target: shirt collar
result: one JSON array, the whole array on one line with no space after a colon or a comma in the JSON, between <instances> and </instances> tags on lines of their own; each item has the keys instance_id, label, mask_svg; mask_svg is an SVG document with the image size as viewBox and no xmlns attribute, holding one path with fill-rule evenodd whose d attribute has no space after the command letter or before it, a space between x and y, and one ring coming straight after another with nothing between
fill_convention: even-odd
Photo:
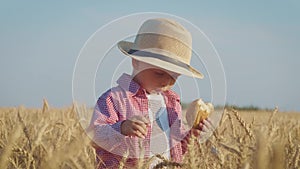
<instances>
[{"instance_id":1,"label":"shirt collar","mask_svg":"<svg viewBox=\"0 0 300 169\"><path fill-rule=\"evenodd\" d=\"M145 92L143 88L142 90L142 88L138 83L134 81L132 76L125 73L123 73L121 77L117 80L117 84L123 89L130 92L131 94L132 92L132 95L142 94L142 92L145 96Z\"/></svg>"}]
</instances>

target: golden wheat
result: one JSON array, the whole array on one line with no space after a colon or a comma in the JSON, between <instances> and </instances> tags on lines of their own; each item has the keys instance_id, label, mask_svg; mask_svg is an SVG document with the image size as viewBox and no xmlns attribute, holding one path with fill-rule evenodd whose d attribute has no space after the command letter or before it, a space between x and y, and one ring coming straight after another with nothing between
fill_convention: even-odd
<instances>
[{"instance_id":1,"label":"golden wheat","mask_svg":"<svg viewBox=\"0 0 300 169\"><path fill-rule=\"evenodd\" d=\"M300 168L300 114L294 113L280 113L277 108L272 112L263 111L253 112L248 112L232 110L225 110L219 126L210 138L205 142L200 144L196 138L190 138L188 146L188 150L181 164L166 160L159 154L155 156L163 161L155 166L155 168L211 168L215 169L234 168L241 168L245 169L258 168ZM75 110L80 109L85 116L89 111L85 106L79 106L74 104L68 108L59 109L51 108L45 99L43 108L39 109L27 109L23 107L13 108L0 108L0 168L63 168L95 168L96 164L95 159L96 155L83 128L88 123L83 119L79 119ZM151 157L150 159L140 160L135 168L148 168L153 160ZM126 154L121 162L120 168L125 168Z\"/></svg>"}]
</instances>

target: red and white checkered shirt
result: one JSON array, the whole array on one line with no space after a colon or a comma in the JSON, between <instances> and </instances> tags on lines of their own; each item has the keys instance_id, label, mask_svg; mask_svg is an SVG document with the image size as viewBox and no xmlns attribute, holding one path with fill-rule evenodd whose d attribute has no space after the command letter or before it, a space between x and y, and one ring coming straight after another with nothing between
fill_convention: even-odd
<instances>
[{"instance_id":1,"label":"red and white checkered shirt","mask_svg":"<svg viewBox=\"0 0 300 169\"><path fill-rule=\"evenodd\" d=\"M127 153L126 167L135 166L138 158L148 158L150 155L150 144L151 128L149 125L147 135L145 139L134 137L125 136L120 133L120 126L123 121L133 116L138 115L148 116L148 100L146 96L146 91L139 84L132 80L131 75L123 74L117 81L118 86L110 89L99 98L95 107L90 127L94 134L93 139L99 164L98 168L114 168L118 166L123 156ZM168 90L163 93L166 105L170 130L170 152L172 161L181 162L186 149L186 139L190 136L189 131L185 131L181 122L181 111L180 98L175 92Z\"/></svg>"}]
</instances>

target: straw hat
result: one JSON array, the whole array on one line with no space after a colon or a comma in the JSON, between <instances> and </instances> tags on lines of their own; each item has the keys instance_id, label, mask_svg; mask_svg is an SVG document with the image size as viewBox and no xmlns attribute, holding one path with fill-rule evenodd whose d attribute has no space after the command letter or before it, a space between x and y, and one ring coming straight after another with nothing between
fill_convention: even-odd
<instances>
[{"instance_id":1,"label":"straw hat","mask_svg":"<svg viewBox=\"0 0 300 169\"><path fill-rule=\"evenodd\" d=\"M125 54L137 60L171 71L177 73L185 75L202 79L203 77L202 73L201 73L194 68L190 66L190 64L192 53L192 38L190 33L181 25L173 20L160 18L150 19L144 22L140 28L134 42L120 41L118 44L119 49Z\"/></svg>"}]
</instances>

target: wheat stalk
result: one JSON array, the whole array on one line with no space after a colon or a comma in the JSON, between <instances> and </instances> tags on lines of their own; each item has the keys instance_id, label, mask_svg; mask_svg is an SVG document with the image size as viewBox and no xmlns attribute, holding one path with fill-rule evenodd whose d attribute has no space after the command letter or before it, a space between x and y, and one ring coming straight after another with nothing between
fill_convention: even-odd
<instances>
[{"instance_id":1,"label":"wheat stalk","mask_svg":"<svg viewBox=\"0 0 300 169\"><path fill-rule=\"evenodd\" d=\"M254 136L250 128L249 127L239 114L238 111L237 111L233 109L232 110L232 111L234 114L236 118L241 125L245 130L247 134L250 138L250 139L254 139Z\"/></svg>"},{"instance_id":2,"label":"wheat stalk","mask_svg":"<svg viewBox=\"0 0 300 169\"><path fill-rule=\"evenodd\" d=\"M15 143L17 141L21 134L21 127L19 126L17 126L16 130L12 132L12 133L9 138L4 150L1 154L0 161L0 168L3 169L1 168L6 168L6 166L8 166L9 159L12 153L12 151L14 144L12 143Z\"/></svg>"},{"instance_id":3,"label":"wheat stalk","mask_svg":"<svg viewBox=\"0 0 300 169\"><path fill-rule=\"evenodd\" d=\"M278 111L278 107L276 106L273 112L269 118L268 123L268 125L271 125L272 122L275 115L275 113L276 115Z\"/></svg>"},{"instance_id":4,"label":"wheat stalk","mask_svg":"<svg viewBox=\"0 0 300 169\"><path fill-rule=\"evenodd\" d=\"M296 150L296 152L293 159L293 167L296 168L300 165L299 163L300 159L300 146L299 144Z\"/></svg>"},{"instance_id":5,"label":"wheat stalk","mask_svg":"<svg viewBox=\"0 0 300 169\"><path fill-rule=\"evenodd\" d=\"M225 113L227 114L230 121L231 130L234 138L236 137L236 135L234 123L233 119L230 113Z\"/></svg>"},{"instance_id":6,"label":"wheat stalk","mask_svg":"<svg viewBox=\"0 0 300 169\"><path fill-rule=\"evenodd\" d=\"M17 114L18 119L21 124L23 128L23 131L27 140L28 140L29 149L31 150L32 148L32 144L28 128L27 127L25 124L25 121L24 123L23 119L20 114L21 109L20 108Z\"/></svg>"},{"instance_id":7,"label":"wheat stalk","mask_svg":"<svg viewBox=\"0 0 300 169\"><path fill-rule=\"evenodd\" d=\"M48 102L44 97L43 102L42 112L44 113L49 110L49 106Z\"/></svg>"}]
</instances>

